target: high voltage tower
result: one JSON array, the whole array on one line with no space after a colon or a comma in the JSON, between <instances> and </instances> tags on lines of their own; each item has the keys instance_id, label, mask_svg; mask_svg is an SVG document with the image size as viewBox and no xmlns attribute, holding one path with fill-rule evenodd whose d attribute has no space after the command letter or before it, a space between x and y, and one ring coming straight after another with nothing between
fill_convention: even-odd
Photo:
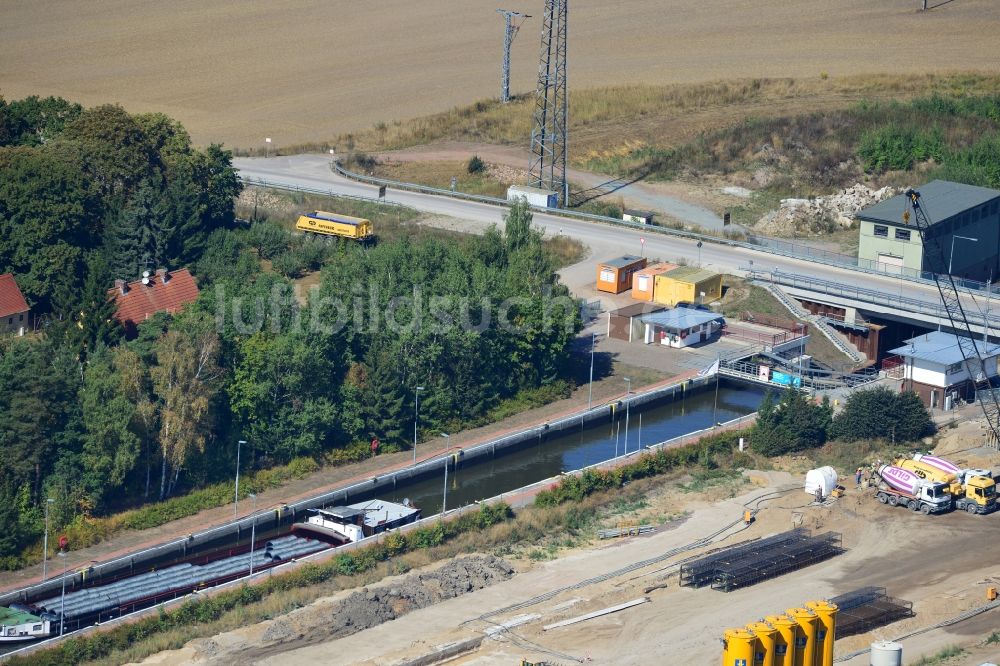
<instances>
[{"instance_id":1,"label":"high voltage tower","mask_svg":"<svg viewBox=\"0 0 1000 666\"><path fill-rule=\"evenodd\" d=\"M554 191L559 195L560 206L564 207L569 205L569 190L566 178L568 105L567 88L567 0L546 0L541 33L540 61L531 139L532 158L529 167L529 185L543 189Z\"/></svg>"},{"instance_id":2,"label":"high voltage tower","mask_svg":"<svg viewBox=\"0 0 1000 666\"><path fill-rule=\"evenodd\" d=\"M519 12L502 9L495 10L504 16L505 22L505 31L501 87L501 102L506 103L510 101L510 54L512 42L524 21L531 16ZM520 21L514 22L516 18L522 19Z\"/></svg>"}]
</instances>

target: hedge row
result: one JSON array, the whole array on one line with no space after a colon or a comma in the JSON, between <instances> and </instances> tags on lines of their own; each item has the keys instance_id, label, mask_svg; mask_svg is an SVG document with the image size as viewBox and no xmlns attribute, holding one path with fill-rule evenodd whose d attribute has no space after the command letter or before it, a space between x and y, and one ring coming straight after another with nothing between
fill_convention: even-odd
<instances>
[{"instance_id":1,"label":"hedge row","mask_svg":"<svg viewBox=\"0 0 1000 666\"><path fill-rule=\"evenodd\" d=\"M272 576L263 581L186 602L180 607L118 626L112 629L68 639L57 646L24 656L13 657L7 662L8 666L69 666L106 657L117 651L124 651L137 642L178 627L211 623L235 608L257 602L276 592L315 585L339 576L350 576L370 570L380 562L409 551L428 548L442 544L465 532L484 529L508 520L514 515L507 504L498 503L491 505L481 505L478 511L467 513L448 521L442 521L404 533L391 531L381 542L353 551L341 553L328 562L304 565L293 571Z\"/></svg>"},{"instance_id":2,"label":"hedge row","mask_svg":"<svg viewBox=\"0 0 1000 666\"><path fill-rule=\"evenodd\" d=\"M737 445L739 438L747 436L748 430L734 430L707 436L694 443L684 446L642 453L634 462L607 470L587 470L579 475L571 475L536 495L535 506L553 506L567 502L578 501L596 492L618 488L633 480L657 476L678 468L698 464L711 468L715 454L730 453Z\"/></svg>"}]
</instances>

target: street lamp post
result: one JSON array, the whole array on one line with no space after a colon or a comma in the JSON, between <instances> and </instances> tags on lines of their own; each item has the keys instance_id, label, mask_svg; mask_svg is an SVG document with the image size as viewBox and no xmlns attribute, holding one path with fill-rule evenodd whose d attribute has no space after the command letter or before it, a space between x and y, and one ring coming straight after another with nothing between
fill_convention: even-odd
<instances>
[{"instance_id":1,"label":"street lamp post","mask_svg":"<svg viewBox=\"0 0 1000 666\"><path fill-rule=\"evenodd\" d=\"M446 512L448 481L448 456L446 455L444 462L444 483L442 507L442 514L446 513ZM450 442L450 435L442 432L440 435Z\"/></svg>"},{"instance_id":2,"label":"street lamp post","mask_svg":"<svg viewBox=\"0 0 1000 666\"><path fill-rule=\"evenodd\" d=\"M978 242L977 238L968 237L957 235L953 235L952 238L951 249L949 259L949 264L948 271L949 275L953 275L952 272L954 251L955 245L955 239L961 239L966 240L972 242Z\"/></svg>"},{"instance_id":3,"label":"street lamp post","mask_svg":"<svg viewBox=\"0 0 1000 666\"><path fill-rule=\"evenodd\" d=\"M425 389L422 385L415 388L415 416L414 427L413 450L413 464L416 465L416 454L418 438L419 403L419 392Z\"/></svg>"},{"instance_id":4,"label":"street lamp post","mask_svg":"<svg viewBox=\"0 0 1000 666\"><path fill-rule=\"evenodd\" d=\"M629 425L630 407L631 379L627 377L623 377L624 381L627 382L626 407L626 428L624 444L624 455L627 456L628 450L628 441Z\"/></svg>"},{"instance_id":5,"label":"street lamp post","mask_svg":"<svg viewBox=\"0 0 1000 666\"><path fill-rule=\"evenodd\" d=\"M257 496L253 493L249 493L249 496L252 500L252 516L253 514L251 537L250 559L249 566L249 574L252 578L254 567L254 556L255 536L256 518L257 520L256 511L256 502Z\"/></svg>"},{"instance_id":6,"label":"street lamp post","mask_svg":"<svg viewBox=\"0 0 1000 666\"><path fill-rule=\"evenodd\" d=\"M236 466L235 484L234 503L234 519L238 517L238 506L239 484L240 460L240 456L241 446L247 443L246 440L239 440L238 444Z\"/></svg>"},{"instance_id":7,"label":"street lamp post","mask_svg":"<svg viewBox=\"0 0 1000 666\"><path fill-rule=\"evenodd\" d=\"M594 355L596 340L596 331L592 331L592 346L591 351L589 384L588 393L588 410L592 409L592 390L594 366Z\"/></svg>"},{"instance_id":8,"label":"street lamp post","mask_svg":"<svg viewBox=\"0 0 1000 666\"><path fill-rule=\"evenodd\" d=\"M47 577L47 564L48 552L47 548L49 528L49 506L54 503L54 499L47 497L45 505L45 529L43 543L43 570L42 581L44 582Z\"/></svg>"},{"instance_id":9,"label":"street lamp post","mask_svg":"<svg viewBox=\"0 0 1000 666\"><path fill-rule=\"evenodd\" d=\"M65 617L64 613L65 605L65 597L66 577L68 566L68 562L66 559L66 553L60 550L58 554L63 560L62 590L61 593L60 618L60 636L64 635Z\"/></svg>"}]
</instances>

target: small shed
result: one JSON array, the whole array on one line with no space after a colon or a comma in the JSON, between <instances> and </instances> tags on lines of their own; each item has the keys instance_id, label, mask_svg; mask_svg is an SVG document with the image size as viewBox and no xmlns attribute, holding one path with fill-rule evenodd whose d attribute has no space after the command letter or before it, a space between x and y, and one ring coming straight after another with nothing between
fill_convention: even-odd
<instances>
[{"instance_id":1,"label":"small shed","mask_svg":"<svg viewBox=\"0 0 1000 666\"><path fill-rule=\"evenodd\" d=\"M704 342L721 329L724 322L724 316L714 312L689 308L676 308L642 316L641 320L645 326L644 341L647 345L655 343L676 348L683 348L699 342Z\"/></svg>"},{"instance_id":2,"label":"small shed","mask_svg":"<svg viewBox=\"0 0 1000 666\"><path fill-rule=\"evenodd\" d=\"M650 303L636 303L608 313L608 337L629 342L642 340L644 335L644 324L641 320L642 316L664 310L663 306Z\"/></svg>"},{"instance_id":3,"label":"small shed","mask_svg":"<svg viewBox=\"0 0 1000 666\"><path fill-rule=\"evenodd\" d=\"M678 265L667 263L658 263L649 265L633 274L632 287L632 297L637 300L645 301L649 302L654 300L655 284L655 276L676 269Z\"/></svg>"},{"instance_id":4,"label":"small shed","mask_svg":"<svg viewBox=\"0 0 1000 666\"><path fill-rule=\"evenodd\" d=\"M598 264L597 270L597 278L596 289L600 291L616 294L624 292L631 288L633 274L647 265L646 259L631 255L626 255Z\"/></svg>"},{"instance_id":5,"label":"small shed","mask_svg":"<svg viewBox=\"0 0 1000 666\"><path fill-rule=\"evenodd\" d=\"M507 200L512 202L518 199L525 199L530 205L534 206L552 208L558 207L558 202L559 196L557 192L533 187L515 185L508 187L507 196Z\"/></svg>"},{"instance_id":6,"label":"small shed","mask_svg":"<svg viewBox=\"0 0 1000 666\"><path fill-rule=\"evenodd\" d=\"M654 213L655 212L635 209L624 209L622 217L623 221L649 225L653 223Z\"/></svg>"},{"instance_id":7,"label":"small shed","mask_svg":"<svg viewBox=\"0 0 1000 666\"><path fill-rule=\"evenodd\" d=\"M667 305L673 306L681 302L696 303L707 303L715 301L722 297L722 276L716 272L695 267L685 266L655 276L654 301Z\"/></svg>"}]
</instances>

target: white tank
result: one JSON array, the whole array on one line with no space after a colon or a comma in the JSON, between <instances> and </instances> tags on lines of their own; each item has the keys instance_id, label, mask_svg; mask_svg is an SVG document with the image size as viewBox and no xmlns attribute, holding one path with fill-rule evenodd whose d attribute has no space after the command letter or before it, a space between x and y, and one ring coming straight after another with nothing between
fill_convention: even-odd
<instances>
[{"instance_id":1,"label":"white tank","mask_svg":"<svg viewBox=\"0 0 1000 666\"><path fill-rule=\"evenodd\" d=\"M870 666L902 666L902 645L891 641L878 641L871 644L870 661Z\"/></svg>"},{"instance_id":2,"label":"white tank","mask_svg":"<svg viewBox=\"0 0 1000 666\"><path fill-rule=\"evenodd\" d=\"M820 468L814 469L807 472L805 482L805 492L813 496L816 492L817 488L821 488L824 497L829 496L833 490L837 486L838 476L833 467L826 466Z\"/></svg>"}]
</instances>

